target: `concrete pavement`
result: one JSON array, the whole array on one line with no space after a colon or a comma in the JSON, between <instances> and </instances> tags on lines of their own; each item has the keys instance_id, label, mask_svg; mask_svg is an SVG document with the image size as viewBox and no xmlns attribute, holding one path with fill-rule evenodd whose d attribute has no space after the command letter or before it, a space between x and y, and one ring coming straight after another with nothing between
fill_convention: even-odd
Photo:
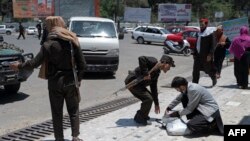
<instances>
[{"instance_id":1,"label":"concrete pavement","mask_svg":"<svg viewBox=\"0 0 250 141\"><path fill-rule=\"evenodd\" d=\"M161 114L156 115L154 112L154 107L152 107L150 114L152 125L144 126L140 126L133 121L134 115L140 106L140 102L137 103L94 119L83 123L80 126L80 131L81 133L79 137L87 141L166 141L164 140L173 141L182 141L191 140L198 141L202 140L209 141L222 141L224 140L223 136L219 136L213 135L203 137L189 138L181 136L169 136L165 130L161 128L161 124L158 123L154 120L157 118L162 118L166 107L178 94L176 90L171 88L167 88L159 87L159 99L161 111ZM200 84L205 87L207 87L217 101L220 107L222 118L225 125L234 124L250 124L250 93L249 89L247 90L237 89L236 82L233 71L233 65L227 67L222 70L222 74L216 86L212 87L211 86L212 83L210 77L202 77L200 80ZM65 141L71 140L71 128L64 130ZM49 141L54 140L53 135L45 137L41 140L45 141ZM177 108L177 109L181 109L181 104ZM125 94L130 94L127 90Z\"/></svg>"}]
</instances>

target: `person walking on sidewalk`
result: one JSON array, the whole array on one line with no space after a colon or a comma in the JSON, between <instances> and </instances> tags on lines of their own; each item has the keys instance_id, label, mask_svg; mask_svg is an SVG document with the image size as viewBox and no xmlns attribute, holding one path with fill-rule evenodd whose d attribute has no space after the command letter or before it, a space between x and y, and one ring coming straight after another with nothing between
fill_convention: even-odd
<instances>
[{"instance_id":1,"label":"person walking on sidewalk","mask_svg":"<svg viewBox=\"0 0 250 141\"><path fill-rule=\"evenodd\" d=\"M37 21L39 22L36 26L38 33L38 38L40 41L42 29L41 20Z\"/></svg>"},{"instance_id":2,"label":"person walking on sidewalk","mask_svg":"<svg viewBox=\"0 0 250 141\"><path fill-rule=\"evenodd\" d=\"M214 30L210 29L212 28L207 28L208 24L208 19L201 19L200 22L200 32L198 35L198 37L195 49L194 48L193 59L194 57L193 71L192 73L193 77L192 82L195 83L199 83L200 73L200 71L205 71L205 73L209 75L212 80L212 86L216 85L217 81L216 76L216 71L215 67L213 63L214 49L215 45L215 41Z\"/></svg>"},{"instance_id":3,"label":"person walking on sidewalk","mask_svg":"<svg viewBox=\"0 0 250 141\"><path fill-rule=\"evenodd\" d=\"M180 117L186 115L186 116L188 120L187 125L188 129L190 129L191 133L211 133L215 131L218 131L223 136L224 132L223 124L220 113L218 104L207 89L195 83L189 83L185 78L176 76L172 81L171 86L171 87L176 89L177 91L181 93L181 94L176 97L168 106L166 109L165 113L169 115L171 117ZM179 103L183 103L182 104L184 108L183 110L171 112Z\"/></svg>"},{"instance_id":4,"label":"person walking on sidewalk","mask_svg":"<svg viewBox=\"0 0 250 141\"><path fill-rule=\"evenodd\" d=\"M250 59L250 38L249 31L248 27L244 26L243 25L240 29L240 35L234 38L232 43L229 49L230 53L232 53L234 56L234 74L236 78L237 84L238 85L240 89L247 89L248 87L248 78Z\"/></svg>"},{"instance_id":5,"label":"person walking on sidewalk","mask_svg":"<svg viewBox=\"0 0 250 141\"><path fill-rule=\"evenodd\" d=\"M19 35L17 39L19 40L22 35L23 39L25 39L25 29L22 24L23 23L19 22Z\"/></svg>"},{"instance_id":6,"label":"person walking on sidewalk","mask_svg":"<svg viewBox=\"0 0 250 141\"><path fill-rule=\"evenodd\" d=\"M139 59L139 67L135 68L135 70L134 71L130 71L129 74L125 80L126 85L135 79L142 77L143 81L132 87L128 89L135 97L142 101L140 109L137 112L134 117L134 121L139 124L145 125L149 125L150 123L149 118L150 120L149 113L151 109L153 101L155 105L155 113L158 114L160 113L160 109L159 105L158 94L157 86L158 78L160 74L161 70L165 73L169 70L170 70L170 67L175 67L174 61L173 60L170 56L164 55L160 59L159 63L156 58L147 56L140 56ZM157 68L149 74L150 70L155 67ZM150 86L151 91L150 91L145 87Z\"/></svg>"},{"instance_id":7,"label":"person walking on sidewalk","mask_svg":"<svg viewBox=\"0 0 250 141\"><path fill-rule=\"evenodd\" d=\"M215 48L214 57L214 64L216 68L216 77L217 79L220 78L221 71L224 59L225 59L226 53L226 49L228 49L231 43L231 42L228 37L223 34L223 29L222 25L218 25L220 26L217 26L217 30L215 32L216 36L216 40L217 44Z\"/></svg>"},{"instance_id":8,"label":"person walking on sidewalk","mask_svg":"<svg viewBox=\"0 0 250 141\"><path fill-rule=\"evenodd\" d=\"M63 109L64 101L65 99L68 112L70 118L72 133L73 141L83 141L77 136L80 134L79 129L79 106L80 98L77 91L76 85L76 81L78 81L74 79L74 71L72 67L76 67L78 80L81 81L84 69L86 65L81 49L79 45L79 41L74 33L67 30L65 24L63 20L60 16L50 16L45 19L48 32L49 33L47 39L42 46L39 53L35 57L35 58L25 62L24 64L18 63L12 64L10 67L14 69L30 69L38 67L42 64L39 75L42 78L48 79L48 83L49 97L51 106L54 134L56 141L64 141L63 128ZM75 59L75 65L73 65L73 61L70 59ZM73 51L74 56L70 55Z\"/></svg>"}]
</instances>

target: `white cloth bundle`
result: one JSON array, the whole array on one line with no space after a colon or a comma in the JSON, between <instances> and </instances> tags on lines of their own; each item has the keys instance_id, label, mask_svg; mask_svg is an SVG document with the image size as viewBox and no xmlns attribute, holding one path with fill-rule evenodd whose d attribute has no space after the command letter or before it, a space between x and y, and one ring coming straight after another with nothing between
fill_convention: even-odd
<instances>
[{"instance_id":1,"label":"white cloth bundle","mask_svg":"<svg viewBox=\"0 0 250 141\"><path fill-rule=\"evenodd\" d=\"M190 134L191 132L187 127L186 123L180 118L174 117L169 117L168 115L164 115L162 119L163 124L167 125L166 126L166 130L168 134L168 135L175 136L181 136Z\"/></svg>"}]
</instances>

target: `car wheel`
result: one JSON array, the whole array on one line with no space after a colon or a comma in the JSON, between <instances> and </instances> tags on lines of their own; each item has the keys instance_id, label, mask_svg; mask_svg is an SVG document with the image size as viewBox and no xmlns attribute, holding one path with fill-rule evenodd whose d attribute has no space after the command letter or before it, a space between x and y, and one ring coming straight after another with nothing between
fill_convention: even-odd
<instances>
[{"instance_id":1,"label":"car wheel","mask_svg":"<svg viewBox=\"0 0 250 141\"><path fill-rule=\"evenodd\" d=\"M8 93L15 94L16 94L20 88L20 83L15 84L5 85L4 84L4 88Z\"/></svg>"},{"instance_id":2,"label":"car wheel","mask_svg":"<svg viewBox=\"0 0 250 141\"><path fill-rule=\"evenodd\" d=\"M151 44L151 42L147 42L147 44Z\"/></svg>"},{"instance_id":3,"label":"car wheel","mask_svg":"<svg viewBox=\"0 0 250 141\"><path fill-rule=\"evenodd\" d=\"M144 39L141 37L139 37L138 36L137 41L139 44L143 44L144 43Z\"/></svg>"},{"instance_id":4,"label":"car wheel","mask_svg":"<svg viewBox=\"0 0 250 141\"><path fill-rule=\"evenodd\" d=\"M12 32L8 31L7 30L6 35L11 35L11 33Z\"/></svg>"},{"instance_id":5,"label":"car wheel","mask_svg":"<svg viewBox=\"0 0 250 141\"><path fill-rule=\"evenodd\" d=\"M191 55L191 48L190 50L187 46L183 51L184 56L188 56Z\"/></svg>"}]
</instances>

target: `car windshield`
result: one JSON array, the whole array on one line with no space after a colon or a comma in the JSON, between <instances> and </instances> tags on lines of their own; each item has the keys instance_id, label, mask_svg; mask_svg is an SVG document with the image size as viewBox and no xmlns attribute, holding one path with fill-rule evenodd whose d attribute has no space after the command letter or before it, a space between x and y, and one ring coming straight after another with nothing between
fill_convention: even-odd
<instances>
[{"instance_id":1,"label":"car windshield","mask_svg":"<svg viewBox=\"0 0 250 141\"><path fill-rule=\"evenodd\" d=\"M73 21L70 30L76 33L78 37L101 37L112 38L116 38L116 33L114 25L112 22L107 22L89 21Z\"/></svg>"},{"instance_id":2,"label":"car windshield","mask_svg":"<svg viewBox=\"0 0 250 141\"><path fill-rule=\"evenodd\" d=\"M159 29L165 34L170 34L170 32L168 30L164 29Z\"/></svg>"}]
</instances>

